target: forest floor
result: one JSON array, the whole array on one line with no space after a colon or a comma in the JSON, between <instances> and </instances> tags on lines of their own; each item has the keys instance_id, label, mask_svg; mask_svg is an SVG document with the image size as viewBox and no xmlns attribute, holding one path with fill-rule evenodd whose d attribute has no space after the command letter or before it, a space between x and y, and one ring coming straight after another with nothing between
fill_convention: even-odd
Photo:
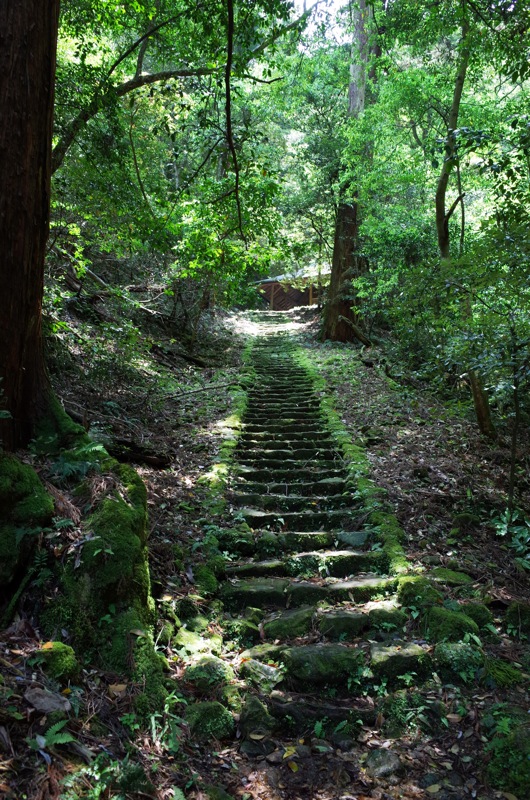
<instances>
[{"instance_id":1,"label":"forest floor","mask_svg":"<svg viewBox=\"0 0 530 800\"><path fill-rule=\"evenodd\" d=\"M135 689L122 676L107 674L87 663L80 680L65 691L73 710L67 726L71 741L45 747L46 716L28 708L23 696L27 682L50 685L32 654L41 640L34 599L43 586L30 586L21 599L14 621L0 636L0 688L4 702L0 717L0 796L15 800L55 800L59 798L153 798L299 800L391 800L434 797L440 800L526 800L523 795L491 789L487 767L493 756L490 743L503 724L508 736L516 709L528 712L529 636L502 623L512 601L530 602L529 578L501 533L510 473L510 434L500 426L496 443L482 438L475 428L469 402L445 402L420 383L389 378L382 347L363 353L356 346L318 342L318 319L311 309L292 312L292 333L326 383L351 441L365 448L373 481L387 492L388 502L405 533L404 549L413 569L442 567L465 572L473 579L469 585L448 588L447 600L486 599L495 621L487 653L515 665L524 679L505 687L465 679L460 683L431 683L418 690L423 702L401 709L401 734L391 734L383 711L377 713L374 725L361 725L351 748L343 750L325 734L325 725L312 722L275 738L275 750L259 758L244 755L237 739L202 744L193 740L183 719L184 708L194 700L195 690L182 679L191 655L160 627L158 646L168 660L172 691L165 709L146 722L135 714ZM207 490L199 481L215 461L226 435L225 421L234 409L243 366L242 353L257 329L250 316L243 313L208 317L193 346L179 347L170 336L153 335L140 360L111 351L104 338L86 354L87 333L73 315L68 324L79 333L51 353L55 388L66 409L82 420L95 438L123 454L134 447L142 453L136 468L147 485L150 520L149 552L153 595L164 621L164 609L197 592L195 571L205 556L205 544L225 522L230 509L213 514L206 510ZM365 769L366 754L375 749L391 749L400 757L401 769L382 778ZM525 442L518 453L518 507L530 510L529 449ZM222 633L215 600L199 600L210 636ZM432 724L432 708L443 705L442 723ZM384 686L379 697L364 698L379 709L384 700ZM227 663L237 662L238 648L225 652Z\"/></svg>"}]
</instances>

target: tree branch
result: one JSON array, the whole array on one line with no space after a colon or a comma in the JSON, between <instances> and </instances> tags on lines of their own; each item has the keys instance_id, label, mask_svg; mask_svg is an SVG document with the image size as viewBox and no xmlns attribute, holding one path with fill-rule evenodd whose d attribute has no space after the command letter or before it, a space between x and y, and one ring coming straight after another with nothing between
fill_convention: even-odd
<instances>
[{"instance_id":1,"label":"tree branch","mask_svg":"<svg viewBox=\"0 0 530 800\"><path fill-rule=\"evenodd\" d=\"M99 95L95 95L91 102L86 108L81 110L73 120L52 151L52 174L60 167L68 150L79 133L90 119L92 119L113 97L121 97L144 86L181 77L196 77L213 74L222 68L197 68L193 69L183 68L163 71L155 73L137 75L132 79L117 86L109 86L106 92Z\"/></svg>"}]
</instances>

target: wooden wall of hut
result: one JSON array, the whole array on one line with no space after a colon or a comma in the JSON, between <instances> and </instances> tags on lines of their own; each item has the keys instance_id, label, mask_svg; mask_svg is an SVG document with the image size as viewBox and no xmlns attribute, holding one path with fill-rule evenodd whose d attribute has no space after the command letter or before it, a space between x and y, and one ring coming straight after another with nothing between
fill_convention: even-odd
<instances>
[{"instance_id":1,"label":"wooden wall of hut","mask_svg":"<svg viewBox=\"0 0 530 800\"><path fill-rule=\"evenodd\" d=\"M305 306L314 304L318 302L318 292L317 288L313 286L309 286L301 290L275 282L263 283L260 289L269 306L270 310L281 311L288 310L297 306Z\"/></svg>"}]
</instances>

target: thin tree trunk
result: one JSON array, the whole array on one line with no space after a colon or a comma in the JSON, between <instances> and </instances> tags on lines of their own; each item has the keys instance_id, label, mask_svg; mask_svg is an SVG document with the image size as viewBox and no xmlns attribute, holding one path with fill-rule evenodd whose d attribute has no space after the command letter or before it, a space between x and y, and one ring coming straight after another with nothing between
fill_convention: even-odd
<instances>
[{"instance_id":1,"label":"thin tree trunk","mask_svg":"<svg viewBox=\"0 0 530 800\"><path fill-rule=\"evenodd\" d=\"M5 0L0 6L0 185L0 287L0 371L3 408L11 414L11 419L2 421L0 429L3 447L13 449L27 443L32 435L36 418L45 410L49 395L42 348L41 321L45 249L49 228L51 151L56 49L59 9L59 0Z\"/></svg>"},{"instance_id":2,"label":"thin tree trunk","mask_svg":"<svg viewBox=\"0 0 530 800\"><path fill-rule=\"evenodd\" d=\"M443 260L450 257L449 220L456 207L454 203L446 214L446 194L451 170L456 151L455 131L457 127L462 94L469 62L470 52L467 42L469 26L465 19L462 25L462 46L459 65L455 82L452 102L448 118L444 158L435 196L436 220L436 226L439 250Z\"/></svg>"}]
</instances>

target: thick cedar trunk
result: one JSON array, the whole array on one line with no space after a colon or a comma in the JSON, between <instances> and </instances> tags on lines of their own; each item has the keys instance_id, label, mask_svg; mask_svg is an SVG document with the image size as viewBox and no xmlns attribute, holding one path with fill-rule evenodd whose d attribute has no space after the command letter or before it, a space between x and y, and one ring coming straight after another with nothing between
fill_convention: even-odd
<instances>
[{"instance_id":1,"label":"thick cedar trunk","mask_svg":"<svg viewBox=\"0 0 530 800\"><path fill-rule=\"evenodd\" d=\"M2 421L1 436L5 448L12 449L24 444L31 438L35 421L46 407L49 390L44 366L41 331L44 261L49 221L51 153L55 60L60 0L3 0L0 6L0 239L0 370L3 409L10 411L11 419Z\"/></svg>"},{"instance_id":2,"label":"thick cedar trunk","mask_svg":"<svg viewBox=\"0 0 530 800\"><path fill-rule=\"evenodd\" d=\"M355 252L358 234L357 202L349 204L341 203L338 208L336 219L332 266L327 302L324 310L323 325L323 338L343 342L352 341L355 337L356 316L353 307L354 299L351 295L351 280L358 274L357 257Z\"/></svg>"},{"instance_id":3,"label":"thick cedar trunk","mask_svg":"<svg viewBox=\"0 0 530 800\"><path fill-rule=\"evenodd\" d=\"M354 308L355 300L352 294L352 279L359 275L364 263L358 255L359 224L358 219L358 203L354 191L352 202L346 202L344 197L339 201L335 224L335 232L330 283L323 316L322 339L345 342L359 338L365 343L370 342L359 329L357 315ZM348 98L350 116L356 117L363 113L366 99L366 83L368 62L371 51L376 52L376 47L370 48L368 38L368 23L373 13L365 0L360 0L354 11L354 56L350 69L350 80Z\"/></svg>"}]
</instances>

